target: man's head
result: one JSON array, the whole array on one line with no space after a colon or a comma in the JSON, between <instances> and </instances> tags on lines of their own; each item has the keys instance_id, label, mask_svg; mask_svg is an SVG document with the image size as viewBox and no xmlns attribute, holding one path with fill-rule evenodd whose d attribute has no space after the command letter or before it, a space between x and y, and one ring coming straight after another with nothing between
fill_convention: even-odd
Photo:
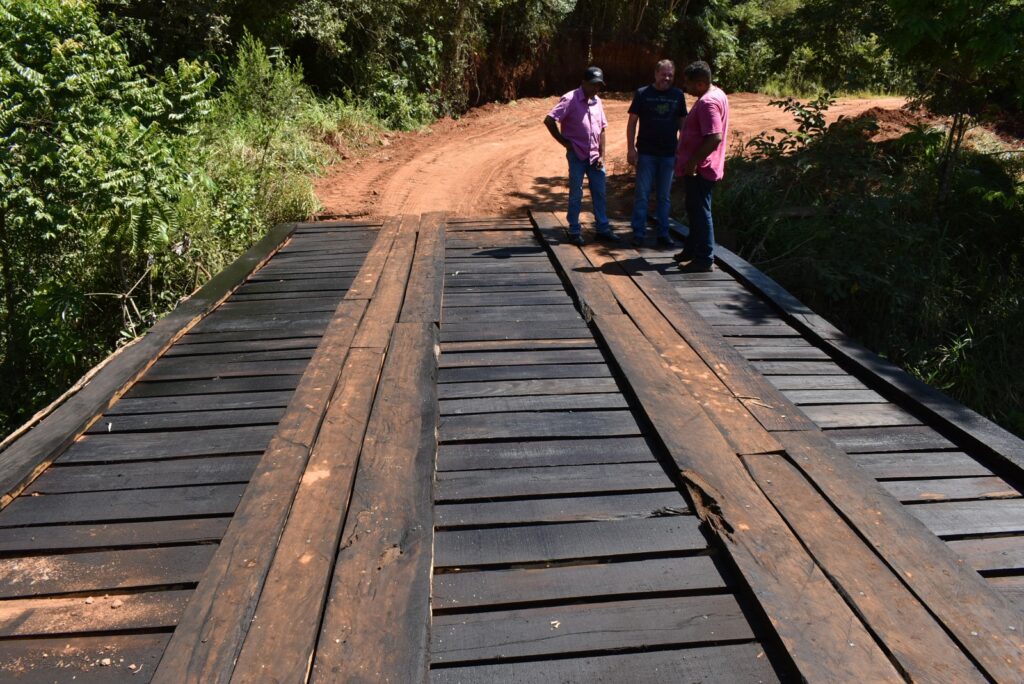
<instances>
[{"instance_id":1,"label":"man's head","mask_svg":"<svg viewBox=\"0 0 1024 684\"><path fill-rule=\"evenodd\" d=\"M598 94L605 85L603 72L599 67L591 66L585 70L582 81L581 86L585 94L589 98L593 98Z\"/></svg>"},{"instance_id":2,"label":"man's head","mask_svg":"<svg viewBox=\"0 0 1024 684\"><path fill-rule=\"evenodd\" d=\"M695 61L687 66L684 70L683 75L684 78L683 87L686 93L690 95L699 97L705 94L709 90L712 80L712 76L710 66L704 61Z\"/></svg>"},{"instance_id":3,"label":"man's head","mask_svg":"<svg viewBox=\"0 0 1024 684\"><path fill-rule=\"evenodd\" d=\"M674 84L675 70L675 65L671 60L665 59L658 62L656 66L654 78L654 85L657 90L662 91L669 89Z\"/></svg>"}]
</instances>

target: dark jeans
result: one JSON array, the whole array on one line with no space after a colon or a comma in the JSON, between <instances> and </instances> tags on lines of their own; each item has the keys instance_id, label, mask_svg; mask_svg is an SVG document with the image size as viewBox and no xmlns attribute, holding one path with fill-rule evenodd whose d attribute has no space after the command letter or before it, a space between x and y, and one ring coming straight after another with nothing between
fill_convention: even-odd
<instances>
[{"instance_id":1,"label":"dark jeans","mask_svg":"<svg viewBox=\"0 0 1024 684\"><path fill-rule=\"evenodd\" d=\"M709 180L699 175L684 177L686 196L685 203L689 221L689 234L686 239L685 246L685 251L693 257L694 261L703 265L709 265L713 263L714 253L714 235L712 213L712 194L716 181Z\"/></svg>"}]
</instances>

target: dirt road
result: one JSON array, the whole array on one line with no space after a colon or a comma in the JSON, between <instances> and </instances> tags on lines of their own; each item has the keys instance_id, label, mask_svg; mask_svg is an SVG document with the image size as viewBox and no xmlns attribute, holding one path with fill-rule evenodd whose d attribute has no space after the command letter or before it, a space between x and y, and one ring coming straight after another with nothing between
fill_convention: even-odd
<instances>
[{"instance_id":1,"label":"dirt road","mask_svg":"<svg viewBox=\"0 0 1024 684\"><path fill-rule=\"evenodd\" d=\"M522 214L528 206L555 208L564 206L566 162L541 122L556 100L547 97L482 107L457 120L442 120L422 131L391 135L380 148L332 167L317 183L317 192L328 214L357 217L444 210L462 216ZM625 160L625 131L629 96L610 94L604 98L608 124L609 211L614 216L625 216L631 203L632 173ZM741 93L730 95L731 119L730 146L742 145L759 132L780 127L795 127L789 115L767 104L771 97ZM897 110L905 101L899 98L839 100L829 111L829 119L855 115L874 107Z\"/></svg>"}]
</instances>

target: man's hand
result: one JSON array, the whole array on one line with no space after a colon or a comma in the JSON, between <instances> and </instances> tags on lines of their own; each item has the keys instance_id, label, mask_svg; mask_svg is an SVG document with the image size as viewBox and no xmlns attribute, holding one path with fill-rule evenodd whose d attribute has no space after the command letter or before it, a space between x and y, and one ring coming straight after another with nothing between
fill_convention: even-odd
<instances>
[{"instance_id":1,"label":"man's hand","mask_svg":"<svg viewBox=\"0 0 1024 684\"><path fill-rule=\"evenodd\" d=\"M603 158L599 157L594 164L595 168L599 169L603 169L604 167L604 163Z\"/></svg>"},{"instance_id":2,"label":"man's hand","mask_svg":"<svg viewBox=\"0 0 1024 684\"><path fill-rule=\"evenodd\" d=\"M681 176L695 176L696 174L698 162L692 157L683 164L681 171Z\"/></svg>"},{"instance_id":3,"label":"man's hand","mask_svg":"<svg viewBox=\"0 0 1024 684\"><path fill-rule=\"evenodd\" d=\"M627 150L627 161L630 166L636 166L638 157L637 152L635 148L631 148Z\"/></svg>"}]
</instances>

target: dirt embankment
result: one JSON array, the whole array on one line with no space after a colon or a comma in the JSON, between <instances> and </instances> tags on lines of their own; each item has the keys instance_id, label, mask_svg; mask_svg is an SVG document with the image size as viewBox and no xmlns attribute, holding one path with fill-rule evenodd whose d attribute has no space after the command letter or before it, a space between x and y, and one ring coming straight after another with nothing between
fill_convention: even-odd
<instances>
[{"instance_id":1,"label":"dirt embankment","mask_svg":"<svg viewBox=\"0 0 1024 684\"><path fill-rule=\"evenodd\" d=\"M532 98L501 105L489 105L473 110L459 120L444 119L421 131L390 135L380 147L329 169L317 182L317 191L327 214L357 217L444 210L456 215L469 216L522 214L528 206L557 209L565 205L566 161L541 122L556 100L552 98ZM631 169L625 161L625 133L629 96L612 94L605 96L605 109L609 120L608 151L610 214L625 217L631 202ZM781 127L795 128L791 116L768 104L770 96L740 93L730 95L731 114L729 144L743 146L753 135ZM828 112L830 122L841 116L854 116L873 108L893 111L905 104L902 98L840 99Z\"/></svg>"}]
</instances>

